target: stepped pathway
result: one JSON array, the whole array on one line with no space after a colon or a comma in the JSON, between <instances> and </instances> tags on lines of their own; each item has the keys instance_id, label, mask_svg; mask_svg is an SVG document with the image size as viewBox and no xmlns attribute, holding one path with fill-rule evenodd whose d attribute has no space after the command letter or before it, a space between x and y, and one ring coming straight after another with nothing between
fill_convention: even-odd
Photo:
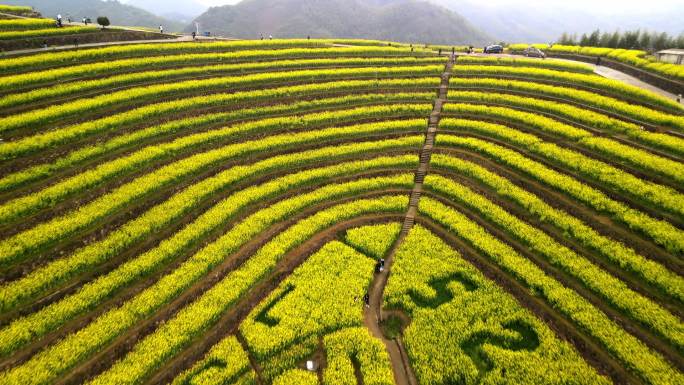
<instances>
[{"instance_id":1,"label":"stepped pathway","mask_svg":"<svg viewBox=\"0 0 684 385\"><path fill-rule=\"evenodd\" d=\"M411 195L407 212L399 236L386 257L384 272L376 274L369 289L370 307L365 311L364 318L365 325L373 335L384 343L389 354L393 370L396 385L419 385L411 368L407 354L400 339L390 340L383 335L379 323L389 314L382 309L384 287L387 283L394 256L406 236L414 224L423 184L428 169L443 104L446 100L449 80L455 57L451 57L447 64L441 80L438 95L429 118L425 141L420 153L420 162L415 174L414 185Z\"/></svg>"}]
</instances>

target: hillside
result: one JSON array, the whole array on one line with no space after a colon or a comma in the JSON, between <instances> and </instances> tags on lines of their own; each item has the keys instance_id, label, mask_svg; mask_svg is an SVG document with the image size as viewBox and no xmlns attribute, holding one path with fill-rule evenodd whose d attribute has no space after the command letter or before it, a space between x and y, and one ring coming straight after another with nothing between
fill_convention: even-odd
<instances>
[{"instance_id":1,"label":"hillside","mask_svg":"<svg viewBox=\"0 0 684 385\"><path fill-rule=\"evenodd\" d=\"M533 2L525 6L515 3L493 3L471 0L429 0L432 2L458 12L484 31L498 39L511 43L531 41L540 42L553 42L564 32L580 34L590 32L598 28L607 31L637 29L668 32L674 36L684 32L684 26L681 21L684 17L684 7L665 3L652 5L648 12L640 12L632 10L626 10L616 7L607 12L591 8L583 9L559 2Z\"/></svg>"},{"instance_id":2,"label":"hillside","mask_svg":"<svg viewBox=\"0 0 684 385\"><path fill-rule=\"evenodd\" d=\"M426 42L446 44L471 44L480 45L492 39L458 15L445 9L423 1L405 0L246 0L233 6L213 7L196 19L202 30L218 34L242 38L252 38L271 35L281 38L310 36L320 38L336 37L377 39L413 42ZM186 30L190 32L194 26L189 26Z\"/></svg>"},{"instance_id":3,"label":"hillside","mask_svg":"<svg viewBox=\"0 0 684 385\"><path fill-rule=\"evenodd\" d=\"M166 19L139 8L121 3L117 1L87 0L2 0L2 2L11 5L28 5L33 7L39 11L44 17L55 18L57 14L61 14L65 18L70 15L74 20L79 20L83 17L90 17L93 21L99 16L107 16L113 25L149 27L156 28L161 24L165 27L166 31L181 31L185 24Z\"/></svg>"}]
</instances>

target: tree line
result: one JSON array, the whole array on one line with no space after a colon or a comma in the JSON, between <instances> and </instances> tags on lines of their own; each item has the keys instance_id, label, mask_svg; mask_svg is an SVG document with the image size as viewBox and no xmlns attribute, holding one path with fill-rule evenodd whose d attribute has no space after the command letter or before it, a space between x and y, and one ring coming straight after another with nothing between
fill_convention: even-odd
<instances>
[{"instance_id":1,"label":"tree line","mask_svg":"<svg viewBox=\"0 0 684 385\"><path fill-rule=\"evenodd\" d=\"M670 35L665 32L651 32L638 30L619 32L602 32L598 29L589 34L585 33L579 37L575 34L563 33L556 43L564 45L574 45L613 48L636 49L652 52L670 48L684 48L684 32L677 36Z\"/></svg>"}]
</instances>

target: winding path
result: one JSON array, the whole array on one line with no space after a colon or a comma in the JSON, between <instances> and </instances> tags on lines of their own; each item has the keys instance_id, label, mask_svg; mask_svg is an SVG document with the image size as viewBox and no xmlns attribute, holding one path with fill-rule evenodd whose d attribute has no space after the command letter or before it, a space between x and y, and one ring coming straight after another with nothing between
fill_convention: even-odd
<instances>
[{"instance_id":1,"label":"winding path","mask_svg":"<svg viewBox=\"0 0 684 385\"><path fill-rule=\"evenodd\" d=\"M575 63L580 63L592 67L595 73L606 78L617 80L636 87L650 91L673 100L677 100L677 95L669 92L638 79L638 78L617 70L604 66L599 66L594 64L566 59L554 58L556 60L560 60Z\"/></svg>"},{"instance_id":2,"label":"winding path","mask_svg":"<svg viewBox=\"0 0 684 385\"><path fill-rule=\"evenodd\" d=\"M419 385L413 372L406 352L400 338L393 340L386 339L380 328L379 323L388 316L388 312L382 310L383 294L392 266L395 253L414 224L422 189L422 185L427 171L443 104L446 100L449 80L454 62L453 56L448 62L442 77L438 95L434 103L433 110L429 117L428 128L424 144L420 154L420 162L415 174L414 185L400 234L391 249L386 258L385 268L383 272L376 274L369 290L370 306L364 313L364 323L373 335L384 343L389 354L393 370L396 385Z\"/></svg>"}]
</instances>

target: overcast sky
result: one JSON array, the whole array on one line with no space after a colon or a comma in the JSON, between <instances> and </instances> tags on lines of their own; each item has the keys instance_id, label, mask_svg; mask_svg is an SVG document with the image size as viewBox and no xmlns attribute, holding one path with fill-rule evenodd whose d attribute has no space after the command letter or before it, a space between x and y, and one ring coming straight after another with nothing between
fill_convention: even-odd
<instances>
[{"instance_id":1,"label":"overcast sky","mask_svg":"<svg viewBox=\"0 0 684 385\"><path fill-rule=\"evenodd\" d=\"M641 0L574 0L570 1L566 0L487 0L487 4L495 5L498 4L516 4L522 6L529 6L535 4L556 4L561 5L565 8L575 9L579 8L591 12L592 9L604 11L608 11L615 9L634 11L644 10L645 11L652 11L659 6L670 7L676 4L683 4L684 0L651 0L647 1ZM214 6L237 3L241 0L196 0L208 6ZM183 1L181 0L170 0L173 1Z\"/></svg>"}]
</instances>

